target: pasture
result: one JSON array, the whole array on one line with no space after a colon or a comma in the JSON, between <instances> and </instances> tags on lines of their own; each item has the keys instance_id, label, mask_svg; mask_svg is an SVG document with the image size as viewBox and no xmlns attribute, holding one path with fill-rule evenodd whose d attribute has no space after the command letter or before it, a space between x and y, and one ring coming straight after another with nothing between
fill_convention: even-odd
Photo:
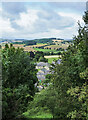
<instances>
[{"instance_id":1,"label":"pasture","mask_svg":"<svg viewBox=\"0 0 88 120\"><path fill-rule=\"evenodd\" d=\"M56 50L55 50L51 49L53 50L49 49L44 49L38 48L34 48L35 51L39 51L46 52L56 52Z\"/></svg>"},{"instance_id":2,"label":"pasture","mask_svg":"<svg viewBox=\"0 0 88 120\"><path fill-rule=\"evenodd\" d=\"M58 45L51 45L43 47L46 49L46 48L51 49L59 49L60 48L65 49L70 45L68 44L62 44Z\"/></svg>"}]
</instances>

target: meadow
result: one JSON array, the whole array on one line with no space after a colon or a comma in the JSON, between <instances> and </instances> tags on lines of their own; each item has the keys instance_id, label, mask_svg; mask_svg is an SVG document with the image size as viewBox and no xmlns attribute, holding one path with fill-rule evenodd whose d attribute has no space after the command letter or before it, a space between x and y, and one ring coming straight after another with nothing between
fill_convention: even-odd
<instances>
[{"instance_id":1,"label":"meadow","mask_svg":"<svg viewBox=\"0 0 88 120\"><path fill-rule=\"evenodd\" d=\"M58 60L58 57L53 57L55 58L46 58L48 59L48 63L50 63L50 64L54 61Z\"/></svg>"},{"instance_id":2,"label":"meadow","mask_svg":"<svg viewBox=\"0 0 88 120\"><path fill-rule=\"evenodd\" d=\"M46 52L56 52L56 50L50 49L44 49L38 48L34 48L35 51L39 51Z\"/></svg>"}]
</instances>

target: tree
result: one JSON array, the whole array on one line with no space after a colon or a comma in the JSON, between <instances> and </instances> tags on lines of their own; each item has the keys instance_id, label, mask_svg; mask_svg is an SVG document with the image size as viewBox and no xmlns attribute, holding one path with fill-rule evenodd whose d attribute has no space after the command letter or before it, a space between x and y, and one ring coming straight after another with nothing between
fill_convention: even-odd
<instances>
[{"instance_id":1,"label":"tree","mask_svg":"<svg viewBox=\"0 0 88 120\"><path fill-rule=\"evenodd\" d=\"M0 50L2 48L1 44L0 46Z\"/></svg>"},{"instance_id":2,"label":"tree","mask_svg":"<svg viewBox=\"0 0 88 120\"><path fill-rule=\"evenodd\" d=\"M80 86L70 87L72 88L68 89L67 93L71 95L73 98L74 99L76 99L78 104L81 106L79 110L76 109L71 111L70 113L69 111L68 117L74 118L74 119L76 118L81 119L79 118L84 119L88 119L88 29L86 25L88 24L88 10L83 17L85 23L86 23L84 27L82 29L81 25L79 31L79 37L78 35L79 41L78 41L77 37L76 39L78 42L78 48L76 49L80 50L80 51L82 55L83 60L82 63L79 64L83 64L84 62L84 70L81 70L83 71L79 73L79 75L81 79L81 81L84 81L82 85Z\"/></svg>"},{"instance_id":3,"label":"tree","mask_svg":"<svg viewBox=\"0 0 88 120\"><path fill-rule=\"evenodd\" d=\"M35 54L34 56L34 52L30 51L30 57L34 58Z\"/></svg>"},{"instance_id":4,"label":"tree","mask_svg":"<svg viewBox=\"0 0 88 120\"><path fill-rule=\"evenodd\" d=\"M19 49L15 49L15 48L11 46L9 47L11 48L7 47L9 45L6 45L5 49L2 50L2 75L3 79L2 84L2 90L3 96L2 103L3 120L8 120L13 119L13 120L22 115L22 114L27 108L28 103L32 100L35 93L35 89L34 85L37 81L36 72L35 66L32 62L28 54L23 51L23 49L17 48Z\"/></svg>"},{"instance_id":5,"label":"tree","mask_svg":"<svg viewBox=\"0 0 88 120\"><path fill-rule=\"evenodd\" d=\"M68 118L66 117L73 118L78 118L87 119L88 113L87 109L88 101L87 96L88 80L87 76L86 77L86 79L84 79L85 77L80 76L80 74L85 74L86 72L86 75L88 74L87 72L88 64L88 47L86 43L88 42L88 34L86 26L82 27L78 22L79 26L78 35L75 37L74 38L73 44L68 47L67 51L64 52L61 58L62 60L60 65L58 65L56 64L53 68L54 73L52 77L53 88L58 94L56 98L56 102L57 101L54 108L56 108L58 111L59 112L54 112L54 115L63 118ZM88 20L88 17L83 17L86 18L87 18ZM87 12L85 13L88 14ZM86 19L84 20L87 21ZM53 110L56 111L55 109ZM88 15L84 15L86 16ZM68 93L70 94L67 94Z\"/></svg>"},{"instance_id":6,"label":"tree","mask_svg":"<svg viewBox=\"0 0 88 120\"><path fill-rule=\"evenodd\" d=\"M87 112L88 108L88 93L87 95L88 91L88 84L85 82L81 87L77 86L74 88L72 88L68 89L67 94L69 94L74 98L72 99L77 99L77 102L81 105L81 109L78 110L76 109L70 112L69 112L67 116L73 118L71 119L75 118L79 118L80 120L80 118L84 119L88 119L88 110ZM84 78L87 82L88 78L88 67L84 72L80 73L80 76L83 80Z\"/></svg>"}]
</instances>

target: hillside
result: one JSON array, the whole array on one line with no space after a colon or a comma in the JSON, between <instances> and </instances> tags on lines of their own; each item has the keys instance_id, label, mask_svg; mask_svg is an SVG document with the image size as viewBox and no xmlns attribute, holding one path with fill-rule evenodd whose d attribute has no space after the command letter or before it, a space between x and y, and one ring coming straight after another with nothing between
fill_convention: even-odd
<instances>
[{"instance_id":1,"label":"hillside","mask_svg":"<svg viewBox=\"0 0 88 120\"><path fill-rule=\"evenodd\" d=\"M69 45L70 44L72 43L72 40L66 40L58 38L44 38L40 39L29 40L23 39L17 39L13 40L7 39L1 39L0 41L2 42L0 43L3 47L6 43L13 43L13 45L15 48L20 47L18 48L23 48L25 52L26 51L29 51L27 52L32 51L32 52L41 51L45 53L50 52L58 53L56 52L61 51L62 51L66 49Z\"/></svg>"}]
</instances>

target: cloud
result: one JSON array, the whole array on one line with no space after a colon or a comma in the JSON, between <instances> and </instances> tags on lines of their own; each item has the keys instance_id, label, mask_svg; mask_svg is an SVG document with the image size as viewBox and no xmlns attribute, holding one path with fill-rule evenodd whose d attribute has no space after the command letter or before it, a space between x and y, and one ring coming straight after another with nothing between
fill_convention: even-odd
<instances>
[{"instance_id":1,"label":"cloud","mask_svg":"<svg viewBox=\"0 0 88 120\"><path fill-rule=\"evenodd\" d=\"M61 4L57 3L58 5L56 7L56 3L52 3L52 6L49 2L49 4L43 3L40 4L36 3L32 4L34 3L27 4L23 3L7 3L9 4L4 3L1 10L0 8L0 10L3 14L2 13L2 17L0 17L0 22L2 25L2 33L2 37L13 38L25 38L29 39L45 37L55 37L70 38L74 35L72 34L77 34L77 23L79 19L83 24L83 21L81 20L81 16L78 12L76 13L73 11L72 10L71 7L68 7L71 11L67 12L68 11L65 11L67 7L66 8L66 5L68 6L68 4L64 4L64 6L59 8L58 4L59 6ZM54 4L54 8L53 6Z\"/></svg>"},{"instance_id":2,"label":"cloud","mask_svg":"<svg viewBox=\"0 0 88 120\"><path fill-rule=\"evenodd\" d=\"M30 32L30 33L35 31L36 33L34 24L35 22L38 18L36 13L38 12L36 10L32 10L30 9L28 10L27 10L26 14L25 12L21 13L20 12L20 16L19 19L15 20L14 22L19 26L21 30L23 30L27 32L27 31Z\"/></svg>"},{"instance_id":3,"label":"cloud","mask_svg":"<svg viewBox=\"0 0 88 120\"><path fill-rule=\"evenodd\" d=\"M75 24L74 24L77 28L78 21L82 24L80 25L84 25L84 22L82 18L83 18L83 16L77 13L70 13L62 12L58 12L61 16L65 17L69 17L73 19L74 19L75 23L74 21Z\"/></svg>"},{"instance_id":4,"label":"cloud","mask_svg":"<svg viewBox=\"0 0 88 120\"><path fill-rule=\"evenodd\" d=\"M22 12L26 12L26 7L24 3L22 2L2 2L2 18L7 19L9 18L10 24L12 28L20 29L19 28L19 27L15 22L15 20L19 19L19 14Z\"/></svg>"},{"instance_id":5,"label":"cloud","mask_svg":"<svg viewBox=\"0 0 88 120\"><path fill-rule=\"evenodd\" d=\"M49 2L48 4L52 9L56 9L56 8L60 10L61 9L65 10L65 11L69 12L69 10L73 12L75 12L78 13L76 12L80 13L84 13L82 12L86 10L86 3L84 2L79 2L75 1L77 2L73 1L75 2L70 1L72 2Z\"/></svg>"},{"instance_id":6,"label":"cloud","mask_svg":"<svg viewBox=\"0 0 88 120\"><path fill-rule=\"evenodd\" d=\"M11 24L9 19L3 19L1 16L0 19L0 36L1 36L5 35L9 37L10 34L15 32L14 28L11 27Z\"/></svg>"},{"instance_id":7,"label":"cloud","mask_svg":"<svg viewBox=\"0 0 88 120\"><path fill-rule=\"evenodd\" d=\"M53 12L49 11L41 10L43 11L29 9L26 13L22 13L20 14L20 18L16 20L15 21L15 22L20 28L21 29L25 31L34 34L32 33L46 32L51 30L52 29L62 29L66 28L70 26L73 26L74 24L74 19L71 18L67 16L67 17L60 16L59 14L53 11L51 11Z\"/></svg>"},{"instance_id":8,"label":"cloud","mask_svg":"<svg viewBox=\"0 0 88 120\"><path fill-rule=\"evenodd\" d=\"M26 8L24 3L22 2L3 2L2 5L3 10L8 13L10 14L14 14L15 15L20 13L21 12L27 11L26 10Z\"/></svg>"}]
</instances>

